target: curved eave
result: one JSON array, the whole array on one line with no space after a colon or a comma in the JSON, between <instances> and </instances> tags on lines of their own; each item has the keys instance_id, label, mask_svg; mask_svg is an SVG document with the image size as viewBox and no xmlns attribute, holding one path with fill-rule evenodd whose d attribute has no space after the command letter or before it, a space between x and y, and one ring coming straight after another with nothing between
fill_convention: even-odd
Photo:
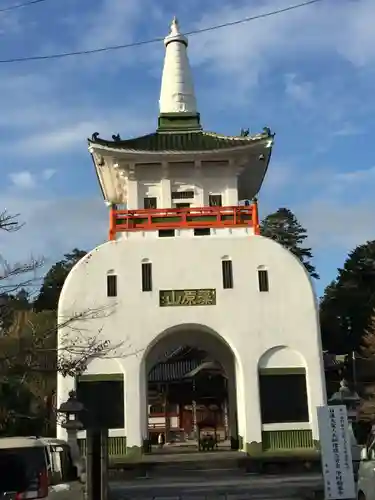
<instances>
[{"instance_id":1,"label":"curved eave","mask_svg":"<svg viewBox=\"0 0 375 500\"><path fill-rule=\"evenodd\" d=\"M274 139L271 135L271 137L255 139L249 140L249 144L242 144L239 146L200 150L173 150L169 149L163 150L145 150L129 148L124 148L117 146L115 147L107 143L105 144L89 140L89 150L93 149L97 150L106 151L114 154L119 153L143 156L174 155L209 155L216 154L239 153L261 146L263 142L263 148L272 150Z\"/></svg>"},{"instance_id":2,"label":"curved eave","mask_svg":"<svg viewBox=\"0 0 375 500\"><path fill-rule=\"evenodd\" d=\"M102 184L102 180L101 180L99 175L98 170L94 157L92 153L90 153L94 167L98 182L99 183L101 192L104 200L106 201L106 197L104 192Z\"/></svg>"},{"instance_id":3,"label":"curved eave","mask_svg":"<svg viewBox=\"0 0 375 500\"><path fill-rule=\"evenodd\" d=\"M272 144L269 148L269 150L266 164L259 188L255 195L256 196L257 196L260 190L263 185L268 169L270 162L272 154Z\"/></svg>"}]
</instances>

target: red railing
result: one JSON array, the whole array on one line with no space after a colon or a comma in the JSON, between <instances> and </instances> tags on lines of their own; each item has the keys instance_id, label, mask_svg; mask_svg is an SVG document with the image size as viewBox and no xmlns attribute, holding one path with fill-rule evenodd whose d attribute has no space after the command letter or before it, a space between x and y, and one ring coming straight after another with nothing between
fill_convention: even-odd
<instances>
[{"instance_id":1,"label":"red railing","mask_svg":"<svg viewBox=\"0 0 375 500\"><path fill-rule=\"evenodd\" d=\"M114 206L110 211L110 221L109 240L115 239L116 233L126 231L144 231L164 229L210 228L237 227L254 227L254 234L259 234L259 222L257 205L256 202L248 206L238 206L192 207L157 209L117 210Z\"/></svg>"}]
</instances>

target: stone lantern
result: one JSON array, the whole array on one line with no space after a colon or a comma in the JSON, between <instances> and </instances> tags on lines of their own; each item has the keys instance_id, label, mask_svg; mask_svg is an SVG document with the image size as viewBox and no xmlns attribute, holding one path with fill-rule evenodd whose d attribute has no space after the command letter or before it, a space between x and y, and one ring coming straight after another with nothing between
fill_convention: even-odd
<instances>
[{"instance_id":1,"label":"stone lantern","mask_svg":"<svg viewBox=\"0 0 375 500\"><path fill-rule=\"evenodd\" d=\"M347 381L344 379L340 382L340 386L339 390L332 395L328 402L331 405L345 405L347 409L348 418L349 424L356 420L358 406L360 402L360 398L357 392L350 389Z\"/></svg>"},{"instance_id":2,"label":"stone lantern","mask_svg":"<svg viewBox=\"0 0 375 500\"><path fill-rule=\"evenodd\" d=\"M357 392L349 387L348 383L344 378L340 383L340 389L332 395L328 402L329 405L345 405L347 409L349 438L351 446L354 471L356 473L358 469L359 465L361 451L361 447L359 446L353 430L353 423L357 417L357 410L360 402L360 398Z\"/></svg>"},{"instance_id":3,"label":"stone lantern","mask_svg":"<svg viewBox=\"0 0 375 500\"><path fill-rule=\"evenodd\" d=\"M84 467L79 448L78 441L77 432L83 428L83 423L80 421L79 416L84 409L84 405L77 399L75 391L69 392L69 397L67 401L61 404L61 405L57 412L65 416L65 418L61 425L67 432L67 441L71 451L72 459L74 465L77 469L78 478L83 479L82 475L84 471Z\"/></svg>"}]
</instances>

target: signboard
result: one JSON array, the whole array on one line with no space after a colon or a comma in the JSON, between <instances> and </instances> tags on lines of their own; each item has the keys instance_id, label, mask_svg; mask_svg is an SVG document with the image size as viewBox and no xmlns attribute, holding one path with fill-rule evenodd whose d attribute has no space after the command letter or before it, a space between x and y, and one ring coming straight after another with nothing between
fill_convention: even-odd
<instances>
[{"instance_id":1,"label":"signboard","mask_svg":"<svg viewBox=\"0 0 375 500\"><path fill-rule=\"evenodd\" d=\"M216 289L190 289L186 290L159 290L159 303L161 307L172 306L201 306L216 305Z\"/></svg>"},{"instance_id":2,"label":"signboard","mask_svg":"<svg viewBox=\"0 0 375 500\"><path fill-rule=\"evenodd\" d=\"M333 406L328 406L318 407L318 420L320 439L322 466L324 478L325 500L344 499L352 499L356 498L350 438L347 415L347 410L345 405L337 405Z\"/></svg>"}]
</instances>

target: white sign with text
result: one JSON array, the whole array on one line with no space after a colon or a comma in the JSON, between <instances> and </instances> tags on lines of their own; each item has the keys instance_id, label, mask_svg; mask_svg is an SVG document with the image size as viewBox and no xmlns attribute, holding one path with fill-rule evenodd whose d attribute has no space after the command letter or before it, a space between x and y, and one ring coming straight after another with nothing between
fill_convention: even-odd
<instances>
[{"instance_id":1,"label":"white sign with text","mask_svg":"<svg viewBox=\"0 0 375 500\"><path fill-rule=\"evenodd\" d=\"M348 499L356 499L351 447L346 405L336 405L334 406L325 406L317 408L320 440L322 467L324 479L325 495L325 500Z\"/></svg>"}]
</instances>

